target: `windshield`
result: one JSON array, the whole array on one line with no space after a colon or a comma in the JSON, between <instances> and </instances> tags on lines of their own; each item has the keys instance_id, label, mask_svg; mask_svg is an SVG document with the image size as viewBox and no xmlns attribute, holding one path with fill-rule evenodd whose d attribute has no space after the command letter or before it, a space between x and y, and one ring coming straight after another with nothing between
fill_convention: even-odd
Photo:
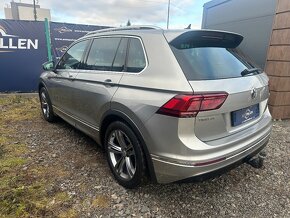
<instances>
[{"instance_id":1,"label":"windshield","mask_svg":"<svg viewBox=\"0 0 290 218\"><path fill-rule=\"evenodd\" d=\"M205 80L224 79L229 78L242 77L241 72L247 69L251 69L253 67L239 56L234 49L225 48L219 47L202 47L192 48L178 49L172 46L171 47L176 57L188 80Z\"/></svg>"}]
</instances>

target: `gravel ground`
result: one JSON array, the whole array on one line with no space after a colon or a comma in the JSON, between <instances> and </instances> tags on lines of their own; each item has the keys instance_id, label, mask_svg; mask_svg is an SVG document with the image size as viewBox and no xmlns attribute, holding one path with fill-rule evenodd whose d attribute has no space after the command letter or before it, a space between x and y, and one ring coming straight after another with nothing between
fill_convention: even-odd
<instances>
[{"instance_id":1,"label":"gravel ground","mask_svg":"<svg viewBox=\"0 0 290 218\"><path fill-rule=\"evenodd\" d=\"M29 161L21 167L20 171L30 174L30 169L38 169L43 174L41 178L48 181L44 191L49 195L60 191L67 193L68 199L63 200L61 207L71 208L73 212L66 217L142 217L263 217L290 217L290 121L282 121L274 122L272 135L266 150L268 156L262 169L255 169L245 164L217 178L203 182L195 183L169 184L165 185L149 183L142 187L134 190L127 190L117 184L112 177L103 152L91 139L61 120L53 124L48 123L43 120L38 109L34 117L14 123L12 127L8 122L4 127L8 129L13 128L16 133L14 138L16 144L21 140L28 148L25 158ZM51 214L42 214L46 216L58 216L56 212ZM55 204L53 199L47 206Z\"/></svg>"}]
</instances>

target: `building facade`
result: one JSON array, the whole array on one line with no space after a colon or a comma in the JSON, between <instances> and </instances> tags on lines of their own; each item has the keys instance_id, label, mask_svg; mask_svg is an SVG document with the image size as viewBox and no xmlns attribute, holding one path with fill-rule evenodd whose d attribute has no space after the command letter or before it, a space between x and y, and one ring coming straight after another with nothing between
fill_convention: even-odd
<instances>
[{"instance_id":1,"label":"building facade","mask_svg":"<svg viewBox=\"0 0 290 218\"><path fill-rule=\"evenodd\" d=\"M269 106L272 116L276 119L290 119L290 0L212 0L204 5L202 28L207 29L214 29L235 32L245 36L244 40L240 46L241 50L248 56L267 73L270 79L270 94Z\"/></svg>"},{"instance_id":2,"label":"building facade","mask_svg":"<svg viewBox=\"0 0 290 218\"><path fill-rule=\"evenodd\" d=\"M50 22L51 18L50 9L39 8L41 7L39 5L35 5L35 8L33 4L31 4L21 3L12 1L10 4L10 7L8 7L4 8L5 18L6 19L21 20L23 20L34 21L32 20L43 21L46 17ZM35 16L36 14L36 18Z\"/></svg>"},{"instance_id":3,"label":"building facade","mask_svg":"<svg viewBox=\"0 0 290 218\"><path fill-rule=\"evenodd\" d=\"M277 0L213 0L204 5L202 28L209 29L215 29L229 31L238 33L244 36L245 38L240 47L244 53L248 55L256 64L262 68L265 68L267 51L272 31L272 26L275 14Z\"/></svg>"}]
</instances>

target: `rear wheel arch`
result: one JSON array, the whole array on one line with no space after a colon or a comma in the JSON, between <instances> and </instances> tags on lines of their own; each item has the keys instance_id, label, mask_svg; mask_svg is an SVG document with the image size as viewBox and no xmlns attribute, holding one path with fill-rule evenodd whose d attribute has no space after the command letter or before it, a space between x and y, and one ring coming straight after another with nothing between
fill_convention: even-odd
<instances>
[{"instance_id":1,"label":"rear wheel arch","mask_svg":"<svg viewBox=\"0 0 290 218\"><path fill-rule=\"evenodd\" d=\"M154 169L150 154L147 147L144 139L136 124L125 114L119 111L113 110L111 110L106 112L101 120L100 131L100 140L103 147L104 143L105 137L107 127L113 122L118 121L120 121L128 125L136 135L140 141L141 146L144 154L145 155L146 167L150 177L153 182L157 182Z\"/></svg>"}]
</instances>

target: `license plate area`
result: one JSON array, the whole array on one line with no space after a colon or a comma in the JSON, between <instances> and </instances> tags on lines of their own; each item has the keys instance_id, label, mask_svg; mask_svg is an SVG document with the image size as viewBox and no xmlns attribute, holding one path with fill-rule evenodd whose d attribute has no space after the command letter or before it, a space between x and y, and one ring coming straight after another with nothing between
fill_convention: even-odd
<instances>
[{"instance_id":1,"label":"license plate area","mask_svg":"<svg viewBox=\"0 0 290 218\"><path fill-rule=\"evenodd\" d=\"M231 123L233 127L238 126L242 124L250 121L258 117L259 117L260 112L259 109L259 104L258 104L245 108L235 111L231 112Z\"/></svg>"}]
</instances>

